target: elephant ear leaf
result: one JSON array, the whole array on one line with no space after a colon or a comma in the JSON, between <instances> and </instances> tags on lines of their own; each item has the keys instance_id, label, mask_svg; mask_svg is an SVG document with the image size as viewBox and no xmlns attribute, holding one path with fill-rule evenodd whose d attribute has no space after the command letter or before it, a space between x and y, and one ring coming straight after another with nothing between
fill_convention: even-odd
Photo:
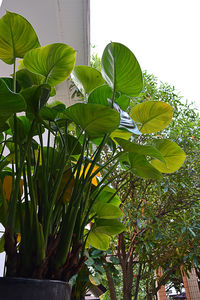
<instances>
[{"instance_id":1,"label":"elephant ear leaf","mask_svg":"<svg viewBox=\"0 0 200 300\"><path fill-rule=\"evenodd\" d=\"M109 235L97 232L95 230L91 230L88 236L88 241L87 239L88 244L96 248L97 249L104 251L108 249L110 244L111 238Z\"/></svg>"},{"instance_id":2,"label":"elephant ear leaf","mask_svg":"<svg viewBox=\"0 0 200 300\"><path fill-rule=\"evenodd\" d=\"M174 142L170 140L164 139L162 140L158 140L154 142L154 143L156 147L162 154L164 158L166 163L164 164L163 162L153 159L151 162L152 166L153 166L158 170L163 173L172 173L177 171L183 164L185 160L186 156L185 152Z\"/></svg>"},{"instance_id":3,"label":"elephant ear leaf","mask_svg":"<svg viewBox=\"0 0 200 300\"><path fill-rule=\"evenodd\" d=\"M36 49L33 49L26 54L23 61L24 65L29 71L43 76L45 80L43 81L53 87L67 79L74 67L76 58L76 51L71 47L65 44L59 43L50 44Z\"/></svg>"},{"instance_id":4,"label":"elephant ear leaf","mask_svg":"<svg viewBox=\"0 0 200 300\"><path fill-rule=\"evenodd\" d=\"M9 89L4 80L0 79L0 128L4 128L2 127L9 117L14 113L25 111L26 105L24 98L19 94L13 92Z\"/></svg>"},{"instance_id":5,"label":"elephant ear leaf","mask_svg":"<svg viewBox=\"0 0 200 300\"><path fill-rule=\"evenodd\" d=\"M73 80L78 88L86 94L88 94L93 90L99 86L103 85L105 82L100 72L92 67L81 65L75 67L72 74L73 76Z\"/></svg>"},{"instance_id":6,"label":"elephant ear leaf","mask_svg":"<svg viewBox=\"0 0 200 300\"><path fill-rule=\"evenodd\" d=\"M159 131L165 128L171 122L173 115L173 108L167 103L160 101L149 101L147 102L141 103L133 107L133 108L130 115L135 122L139 123L139 130L143 133L154 133Z\"/></svg>"},{"instance_id":7,"label":"elephant ear leaf","mask_svg":"<svg viewBox=\"0 0 200 300\"><path fill-rule=\"evenodd\" d=\"M18 14L7 11L5 15L0 19L0 57L5 63L9 64L13 64L16 58L23 58L26 52L32 49L40 46L38 38L32 26L25 18Z\"/></svg>"},{"instance_id":8,"label":"elephant ear leaf","mask_svg":"<svg viewBox=\"0 0 200 300\"><path fill-rule=\"evenodd\" d=\"M131 152L133 153L129 153L129 160L131 165L132 171L135 175L142 178L155 179L162 179L162 174L155 168L150 164L145 156L137 153Z\"/></svg>"},{"instance_id":9,"label":"elephant ear leaf","mask_svg":"<svg viewBox=\"0 0 200 300\"><path fill-rule=\"evenodd\" d=\"M119 43L113 42L107 45L104 51L102 58L102 75L105 80L111 88L115 91L121 92L121 93L132 97L138 95L141 91L143 87L143 83L142 72L139 64L136 58L132 52L125 46Z\"/></svg>"},{"instance_id":10,"label":"elephant ear leaf","mask_svg":"<svg viewBox=\"0 0 200 300\"><path fill-rule=\"evenodd\" d=\"M67 108L65 115L67 118L76 123L76 124L81 126L83 130L85 130L90 137L97 137L102 136L105 134L111 133L113 131L118 128L120 121L120 117L119 113L112 109L98 104L88 104L78 103L76 104L71 106Z\"/></svg>"}]
</instances>

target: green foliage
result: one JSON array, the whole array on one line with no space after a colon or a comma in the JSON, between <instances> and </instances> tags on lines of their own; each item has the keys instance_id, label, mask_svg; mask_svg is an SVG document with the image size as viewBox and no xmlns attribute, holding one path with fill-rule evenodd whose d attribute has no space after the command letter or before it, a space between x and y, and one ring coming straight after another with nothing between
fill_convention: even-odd
<instances>
[{"instance_id":1,"label":"green foliage","mask_svg":"<svg viewBox=\"0 0 200 300\"><path fill-rule=\"evenodd\" d=\"M76 53L74 49L67 45L59 43L55 43L57 44L52 44L35 49L33 49L26 53L23 61L24 65L30 72L44 76L44 83L46 83L53 87L58 84L67 79L71 73L74 67L76 58Z\"/></svg>"},{"instance_id":2,"label":"green foliage","mask_svg":"<svg viewBox=\"0 0 200 300\"><path fill-rule=\"evenodd\" d=\"M138 153L129 153L129 161L126 156L121 159L122 167L127 169L126 180L129 175L131 180L119 192L120 197L123 201L122 207L124 214L124 222L127 228L127 234L123 233L127 260L120 262L121 267L123 263L127 265L130 258L128 251L133 251L133 258L137 261L133 268L134 277L132 284L132 295L135 295L136 280L139 273L139 263L143 267L140 275L138 299L142 299L157 294L154 271L156 267L162 266L164 275L162 279L164 283L170 283L178 289L181 281L180 267L184 266L184 271L190 270L193 262L198 272L200 263L199 248L199 202L200 188L199 181L200 165L199 157L200 153L199 142L200 138L199 131L200 121L198 113L192 104L185 103L181 97L174 88L165 83L158 84L158 80L152 75L144 73L144 89L138 96L131 99L128 111L133 111L137 108L144 106L160 105L167 108L166 115L172 115L172 105L174 114L172 121L162 132L156 132L162 124L158 122L151 123L158 128L148 132L155 132L148 136L134 137L131 142L116 138L125 151L138 147ZM157 159L152 159L152 166L149 161L149 155L147 159L139 150L150 143L165 156L170 154L167 145L171 145L176 141L184 150L187 155L186 159L184 154L178 145L174 145L171 160L173 169L180 160L176 158L176 150L185 162L181 169L173 174L161 176L159 171L152 167L154 163L161 164L163 168L167 168L167 156L164 164ZM119 273L120 282L115 282L115 290L121 289L121 293L117 296L122 299L122 280L126 281L126 275L129 279L131 274L122 274L123 266ZM116 189L122 181L120 168L112 172L112 178L119 174L114 183ZM150 122L148 109L140 112L142 117ZM132 174L128 174L127 162L132 164ZM102 297L102 299L110 299L109 290ZM139 126L143 123L142 119L135 119ZM104 272L103 284L108 287ZM115 239L113 243L114 250L117 243ZM165 114L163 114L163 122L165 122ZM163 151L159 144L164 146ZM115 253L120 254L116 248ZM113 272L109 273L115 278ZM108 152L104 157L108 157ZM159 119L162 115L158 114Z\"/></svg>"},{"instance_id":3,"label":"green foliage","mask_svg":"<svg viewBox=\"0 0 200 300\"><path fill-rule=\"evenodd\" d=\"M131 111L131 116L135 121L139 123L141 127L139 128L142 133L153 133L161 130L165 128L171 121L173 114L173 108L168 104L164 102L160 101L149 101L147 102L141 103L133 107Z\"/></svg>"},{"instance_id":4,"label":"green foliage","mask_svg":"<svg viewBox=\"0 0 200 300\"><path fill-rule=\"evenodd\" d=\"M142 72L139 64L133 53L125 46L121 44L111 42L113 43L108 44L104 51L102 58L102 74L105 80L111 88L115 91L117 91L129 96L137 96L143 88Z\"/></svg>"},{"instance_id":5,"label":"green foliage","mask_svg":"<svg viewBox=\"0 0 200 300\"><path fill-rule=\"evenodd\" d=\"M23 17L15 13L10 13L12 12L7 11L5 15L0 19L0 57L5 63L9 64L13 64L16 58L23 58L26 52L32 49L40 46L37 36L33 28L29 22Z\"/></svg>"},{"instance_id":6,"label":"green foliage","mask_svg":"<svg viewBox=\"0 0 200 300\"><path fill-rule=\"evenodd\" d=\"M0 175L0 203L1 209L0 222L5 226L6 276L13 276L68 280L80 270L86 258L85 251L90 245L105 251L108 247L112 236L123 232L127 229L121 221L123 213L119 208L123 188L131 179L130 174L136 174L142 177L161 178L161 173L151 165L151 158L170 164L170 159L165 160L159 148L152 146L155 138L150 135L150 143L146 144L146 136L142 137L133 119L124 111L131 102L130 96L138 96L143 86L141 69L133 53L124 45L117 43L110 43L103 53L101 73L92 68L81 66L74 67L76 54L75 50L67 45L58 43L40 47L35 33L28 21L16 14L7 13L0 21L0 56L6 63L13 64L13 79L1 79L0 82L1 132ZM83 103L79 103L67 108L60 102L48 103L50 96L55 95L55 86L68 78L74 68L74 80L86 95ZM6 38L3 34L5 26L14 22L14 32L7 32L7 53L5 45ZM124 150L113 141L112 134L116 137L116 130L121 139L119 144L123 146ZM19 71L14 70L17 57L23 57ZM171 121L171 113L165 116L165 127ZM138 152L143 158L135 162ZM121 180L121 185L116 184L117 178ZM18 116L17 112L23 112L23 116ZM143 105L141 110L148 111ZM112 99L106 97L112 93ZM113 177L114 171L119 172ZM103 103L100 101L103 94ZM11 39L13 33L16 36ZM182 165L182 159L178 166ZM15 37L19 38L16 42Z\"/></svg>"},{"instance_id":7,"label":"green foliage","mask_svg":"<svg viewBox=\"0 0 200 300\"><path fill-rule=\"evenodd\" d=\"M85 95L89 93L97 87L102 85L104 84L104 80L100 72L97 70L91 67L85 66L76 66L73 71L72 76L73 74L73 80L80 91L84 91Z\"/></svg>"}]
</instances>

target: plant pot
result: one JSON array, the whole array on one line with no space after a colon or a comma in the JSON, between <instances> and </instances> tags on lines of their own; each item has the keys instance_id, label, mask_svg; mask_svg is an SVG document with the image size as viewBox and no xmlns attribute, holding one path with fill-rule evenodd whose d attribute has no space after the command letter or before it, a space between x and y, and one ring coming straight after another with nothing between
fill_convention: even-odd
<instances>
[{"instance_id":1,"label":"plant pot","mask_svg":"<svg viewBox=\"0 0 200 300\"><path fill-rule=\"evenodd\" d=\"M67 283L60 281L46 280L42 280L22 278L14 278L4 277L0 279L0 299L5 300L70 300L71 286Z\"/></svg>"}]
</instances>

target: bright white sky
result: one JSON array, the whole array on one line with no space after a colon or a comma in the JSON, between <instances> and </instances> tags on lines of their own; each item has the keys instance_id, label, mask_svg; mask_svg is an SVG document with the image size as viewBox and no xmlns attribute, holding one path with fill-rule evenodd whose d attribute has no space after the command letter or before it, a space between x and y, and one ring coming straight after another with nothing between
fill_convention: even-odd
<instances>
[{"instance_id":1,"label":"bright white sky","mask_svg":"<svg viewBox=\"0 0 200 300\"><path fill-rule=\"evenodd\" d=\"M111 41L123 43L132 50L139 62L142 69L154 74L160 80L175 86L182 96L190 101L194 101L200 108L200 19L199 15L200 11L200 0L100 0L90 0L91 10L91 44L96 46L96 52L101 55L105 46Z\"/></svg>"}]
</instances>

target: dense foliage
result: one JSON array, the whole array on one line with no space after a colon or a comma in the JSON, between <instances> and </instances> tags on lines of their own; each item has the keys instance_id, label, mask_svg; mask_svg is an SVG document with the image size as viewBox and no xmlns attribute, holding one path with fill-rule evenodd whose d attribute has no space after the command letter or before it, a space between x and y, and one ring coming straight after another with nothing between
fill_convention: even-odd
<instances>
[{"instance_id":1,"label":"dense foliage","mask_svg":"<svg viewBox=\"0 0 200 300\"><path fill-rule=\"evenodd\" d=\"M161 100L171 105L174 109L174 117L171 124L164 130L155 134L152 138L158 137L167 137L181 144L187 154L186 162L178 172L164 176L161 180L143 179L127 172L126 176L130 176L130 181L120 193L123 204L121 206L125 214L124 221L128 229L126 233L120 234L118 241L113 243L113 254L115 258L119 257L118 263L114 267L113 263L106 263L113 281L115 292L113 294L113 287L108 286L110 278L107 276L108 284L104 279L104 283L110 290L112 288L111 299L121 298L130 300L133 295L137 299L151 298L157 291L161 284L169 283L177 288L181 286L181 266L187 272L194 265L199 273L200 252L199 243L200 234L199 217L200 210L199 205L200 185L199 181L200 165L199 156L200 158L200 139L199 132L200 118L193 104L185 103L181 96L176 92L175 88L163 83L158 84L158 80L152 75L144 73L144 88L142 93L137 97L132 99L129 108L137 103L152 100ZM160 265L163 270L163 276L160 280L157 289L155 281L155 271ZM121 177L117 177L115 181L115 189L120 183ZM143 143L151 138L149 135L141 138ZM124 294L123 296L122 281L124 286ZM118 243L118 248L114 247ZM96 265L100 262L95 261ZM129 264L132 258L132 264Z\"/></svg>"}]
</instances>

